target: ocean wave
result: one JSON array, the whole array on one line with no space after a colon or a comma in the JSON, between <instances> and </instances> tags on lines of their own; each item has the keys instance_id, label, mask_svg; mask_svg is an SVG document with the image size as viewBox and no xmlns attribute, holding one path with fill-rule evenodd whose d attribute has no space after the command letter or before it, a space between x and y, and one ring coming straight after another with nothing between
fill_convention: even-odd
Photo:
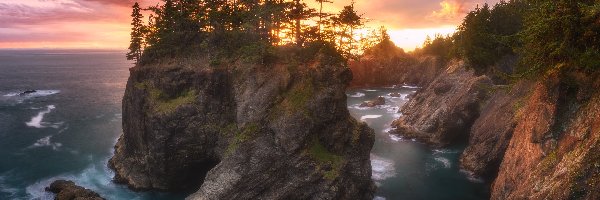
<instances>
[{"instance_id":1,"label":"ocean wave","mask_svg":"<svg viewBox=\"0 0 600 200\"><path fill-rule=\"evenodd\" d=\"M396 174L394 165L393 161L386 159L380 157L375 155L371 154L372 175L372 179L376 181L382 181L389 178L394 177Z\"/></svg>"},{"instance_id":2,"label":"ocean wave","mask_svg":"<svg viewBox=\"0 0 600 200\"><path fill-rule=\"evenodd\" d=\"M386 198L385 197L375 196L373 200L386 200Z\"/></svg>"},{"instance_id":3,"label":"ocean wave","mask_svg":"<svg viewBox=\"0 0 600 200\"><path fill-rule=\"evenodd\" d=\"M434 155L445 154L454 154L459 153L459 151L447 149L433 149L432 151Z\"/></svg>"},{"instance_id":4,"label":"ocean wave","mask_svg":"<svg viewBox=\"0 0 600 200\"><path fill-rule=\"evenodd\" d=\"M363 97L366 95L364 93L356 92L356 93L352 95L348 95L349 97L358 98Z\"/></svg>"},{"instance_id":5,"label":"ocean wave","mask_svg":"<svg viewBox=\"0 0 600 200\"><path fill-rule=\"evenodd\" d=\"M49 113L54 109L57 108L53 105L49 105L46 110L39 112L36 116L32 117L31 121L27 122L26 121L26 125L30 127L41 128L45 128L48 127L43 124L47 124L42 122L45 115ZM53 127L56 125L52 125Z\"/></svg>"},{"instance_id":6,"label":"ocean wave","mask_svg":"<svg viewBox=\"0 0 600 200\"><path fill-rule=\"evenodd\" d=\"M64 174L49 178L40 180L33 184L26 187L26 192L30 199L53 199L54 195L50 193L45 191L45 187L46 187L56 180L70 180L74 181L78 185L90 189L99 193L106 199L119 199L114 192L109 190L114 190L114 186L112 182L112 173L106 166L102 165L97 165L93 164L81 172L77 174ZM107 159L104 163L108 162Z\"/></svg>"},{"instance_id":7,"label":"ocean wave","mask_svg":"<svg viewBox=\"0 0 600 200\"><path fill-rule=\"evenodd\" d=\"M482 183L486 182L482 178L477 176L473 173L469 171L462 169L458 171L461 171L459 172L465 175L469 181L473 182L474 183Z\"/></svg>"},{"instance_id":8,"label":"ocean wave","mask_svg":"<svg viewBox=\"0 0 600 200\"><path fill-rule=\"evenodd\" d=\"M36 143L35 143L28 148L48 147L50 147L54 150L56 151L57 150L61 147L62 147L62 143L55 143L51 142L51 140L53 136L49 136L42 138L36 141Z\"/></svg>"},{"instance_id":9,"label":"ocean wave","mask_svg":"<svg viewBox=\"0 0 600 200\"><path fill-rule=\"evenodd\" d=\"M401 136L399 136L395 134L389 134L390 139L397 142L402 141L404 141L404 138Z\"/></svg>"},{"instance_id":10,"label":"ocean wave","mask_svg":"<svg viewBox=\"0 0 600 200\"><path fill-rule=\"evenodd\" d=\"M371 92L377 92L378 90L369 89L365 89L364 91Z\"/></svg>"},{"instance_id":11,"label":"ocean wave","mask_svg":"<svg viewBox=\"0 0 600 200\"><path fill-rule=\"evenodd\" d=\"M382 115L366 115L364 116L363 116L359 119L362 121L364 121L368 119L376 119L382 117Z\"/></svg>"},{"instance_id":12,"label":"ocean wave","mask_svg":"<svg viewBox=\"0 0 600 200\"><path fill-rule=\"evenodd\" d=\"M414 89L420 89L421 87L416 86L404 85L400 87L403 87L401 88Z\"/></svg>"},{"instance_id":13,"label":"ocean wave","mask_svg":"<svg viewBox=\"0 0 600 200\"><path fill-rule=\"evenodd\" d=\"M35 91L30 91L12 92L2 95L5 97L18 97L16 96L23 97L39 97L52 95L60 93L60 90L33 90Z\"/></svg>"},{"instance_id":14,"label":"ocean wave","mask_svg":"<svg viewBox=\"0 0 600 200\"><path fill-rule=\"evenodd\" d=\"M441 164L442 164L444 168L449 168L451 167L451 163L449 159L439 156L435 156L437 157L434 157L434 161L435 160Z\"/></svg>"}]
</instances>

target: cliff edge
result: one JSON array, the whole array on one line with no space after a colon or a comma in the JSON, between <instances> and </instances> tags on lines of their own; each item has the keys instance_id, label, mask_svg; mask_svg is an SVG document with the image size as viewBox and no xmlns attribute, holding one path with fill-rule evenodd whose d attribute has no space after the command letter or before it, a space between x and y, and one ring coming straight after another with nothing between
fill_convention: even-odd
<instances>
[{"instance_id":1,"label":"cliff edge","mask_svg":"<svg viewBox=\"0 0 600 200\"><path fill-rule=\"evenodd\" d=\"M280 62L268 65L242 63L238 62L214 66L197 58L178 59L158 64L149 64L132 68L123 100L123 133L115 147L115 154L108 164L115 172L115 181L126 184L135 189L154 189L170 191L195 191L188 199L372 199L375 187L371 179L370 151L374 142L374 133L366 124L358 122L350 116L346 106L345 90L353 76L346 64L319 52L314 60L300 64L296 62Z\"/></svg>"}]
</instances>

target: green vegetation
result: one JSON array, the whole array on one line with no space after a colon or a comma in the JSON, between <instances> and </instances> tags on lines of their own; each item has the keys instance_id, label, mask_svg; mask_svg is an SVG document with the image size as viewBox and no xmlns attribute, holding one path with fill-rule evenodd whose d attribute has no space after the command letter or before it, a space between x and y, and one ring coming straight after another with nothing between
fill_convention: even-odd
<instances>
[{"instance_id":1,"label":"green vegetation","mask_svg":"<svg viewBox=\"0 0 600 200\"><path fill-rule=\"evenodd\" d=\"M472 69L479 73L498 73L494 66L500 60L509 56L520 58L520 64L516 72L503 72L507 73L515 73L510 77L528 77L542 75L551 72L560 72L576 70L594 71L600 68L600 25L598 21L600 14L600 2L592 0L573 1L567 0L512 0L508 1L502 1L492 7L486 4L468 13L454 35L445 36L437 35L434 40L429 39L425 42L424 47L415 51L415 54L425 54L434 55L446 60L457 58L465 60Z\"/></svg>"},{"instance_id":2,"label":"green vegetation","mask_svg":"<svg viewBox=\"0 0 600 200\"><path fill-rule=\"evenodd\" d=\"M151 82L147 81L145 82L137 83L133 86L137 89L144 90L149 94L149 98L154 110L158 113L163 114L168 114L173 112L180 106L190 104L194 102L198 97L196 90L186 90L182 92L174 97L170 97L164 94L160 89L155 87Z\"/></svg>"},{"instance_id":3,"label":"green vegetation","mask_svg":"<svg viewBox=\"0 0 600 200\"><path fill-rule=\"evenodd\" d=\"M320 143L318 139L314 139L311 145L308 150L309 156L319 163L320 170L323 170L324 177L330 180L332 180L338 177L342 166L344 161L342 157L331 152L324 146Z\"/></svg>"},{"instance_id":4,"label":"green vegetation","mask_svg":"<svg viewBox=\"0 0 600 200\"><path fill-rule=\"evenodd\" d=\"M229 142L229 144L227 148L226 153L229 154L233 153L239 146L241 144L252 139L254 137L260 132L260 127L255 123L250 123L239 129L237 127L235 124L233 124L225 128L225 133L229 134L233 134L232 138Z\"/></svg>"}]
</instances>

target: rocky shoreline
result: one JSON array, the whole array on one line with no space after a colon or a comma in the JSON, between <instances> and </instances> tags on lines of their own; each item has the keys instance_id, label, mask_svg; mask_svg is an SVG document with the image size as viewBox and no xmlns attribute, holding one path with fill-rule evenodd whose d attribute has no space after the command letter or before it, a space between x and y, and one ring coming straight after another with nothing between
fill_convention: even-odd
<instances>
[{"instance_id":1,"label":"rocky shoreline","mask_svg":"<svg viewBox=\"0 0 600 200\"><path fill-rule=\"evenodd\" d=\"M600 184L600 158L597 153L600 142L600 91L589 89L600 87L599 74L586 75L578 72L571 72L563 74L552 74L533 80L524 79L509 85L494 85L490 79L484 76L477 76L467 70L463 64L451 62L445 72L439 74L435 80L423 87L401 110L404 115L393 123L394 129L392 133L418 139L435 147L444 147L463 143L468 144L460 159L461 167L476 176L483 177L491 184L491 199L599 199L600 193L597 189Z\"/></svg>"}]
</instances>

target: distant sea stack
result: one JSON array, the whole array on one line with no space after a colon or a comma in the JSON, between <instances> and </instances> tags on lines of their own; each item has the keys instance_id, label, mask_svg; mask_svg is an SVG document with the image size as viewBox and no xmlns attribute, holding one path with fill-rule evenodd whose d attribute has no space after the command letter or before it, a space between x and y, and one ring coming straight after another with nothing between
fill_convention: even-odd
<instances>
[{"instance_id":1,"label":"distant sea stack","mask_svg":"<svg viewBox=\"0 0 600 200\"><path fill-rule=\"evenodd\" d=\"M374 142L374 130L352 118L347 110L345 91L353 75L343 61L337 61L330 56L319 52L312 61L303 63L245 64L239 62L214 66L200 58L174 59L168 62L139 65L131 69L123 102L123 133L115 147L115 154L108 164L115 172L115 181L140 190L154 189L165 191L196 191L188 199L372 199L375 187L371 179L370 151Z\"/></svg>"}]
</instances>

